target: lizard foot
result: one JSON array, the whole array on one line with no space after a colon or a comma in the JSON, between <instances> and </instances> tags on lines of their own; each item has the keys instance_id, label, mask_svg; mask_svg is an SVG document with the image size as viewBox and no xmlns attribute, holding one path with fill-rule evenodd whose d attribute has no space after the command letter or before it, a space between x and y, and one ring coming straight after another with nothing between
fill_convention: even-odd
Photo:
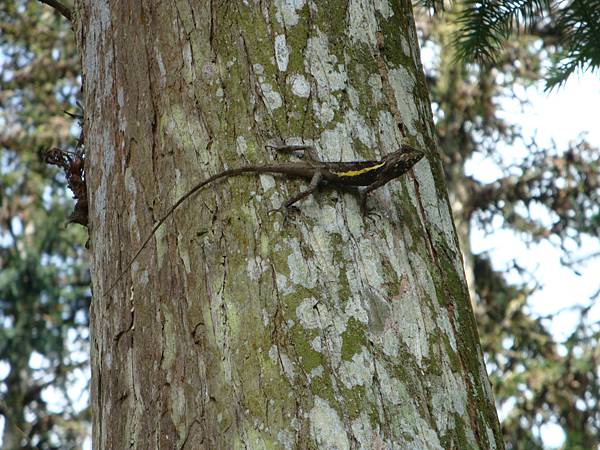
<instances>
[{"instance_id":1,"label":"lizard foot","mask_svg":"<svg viewBox=\"0 0 600 450\"><path fill-rule=\"evenodd\" d=\"M381 216L380 214L376 212L376 208L369 208L367 204L367 201L368 195L364 193L360 193L360 205L362 216L368 219L373 219L375 222L375 217L376 217L381 220Z\"/></svg>"},{"instance_id":2,"label":"lizard foot","mask_svg":"<svg viewBox=\"0 0 600 450\"><path fill-rule=\"evenodd\" d=\"M286 224L290 212L297 209L296 207L282 205L281 207L273 209L269 211L269 214L276 213L281 213L283 217L282 224Z\"/></svg>"}]
</instances>

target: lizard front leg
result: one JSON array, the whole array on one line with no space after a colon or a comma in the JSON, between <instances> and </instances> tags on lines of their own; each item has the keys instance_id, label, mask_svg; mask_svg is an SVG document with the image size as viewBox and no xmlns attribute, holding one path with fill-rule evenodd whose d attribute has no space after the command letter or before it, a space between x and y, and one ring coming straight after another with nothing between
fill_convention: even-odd
<instances>
[{"instance_id":1,"label":"lizard front leg","mask_svg":"<svg viewBox=\"0 0 600 450\"><path fill-rule=\"evenodd\" d=\"M366 205L368 196L371 192L388 183L391 179L384 177L374 182L369 185L363 190L360 193L360 206L362 211L364 215L368 215L368 210Z\"/></svg>"}]
</instances>

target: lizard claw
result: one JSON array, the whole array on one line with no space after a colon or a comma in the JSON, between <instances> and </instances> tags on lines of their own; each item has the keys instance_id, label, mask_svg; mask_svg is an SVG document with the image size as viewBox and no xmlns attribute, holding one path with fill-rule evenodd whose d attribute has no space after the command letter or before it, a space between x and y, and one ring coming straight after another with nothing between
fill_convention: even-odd
<instances>
[{"instance_id":1,"label":"lizard claw","mask_svg":"<svg viewBox=\"0 0 600 450\"><path fill-rule=\"evenodd\" d=\"M368 209L365 215L366 218L372 220L376 223L376 222L381 220L382 216L378 213L376 212L376 208ZM377 220L374 218L377 217Z\"/></svg>"},{"instance_id":2,"label":"lizard claw","mask_svg":"<svg viewBox=\"0 0 600 450\"><path fill-rule=\"evenodd\" d=\"M292 210L292 207L288 207L284 205L281 206L281 207L273 209L268 212L268 214L277 213L281 213L283 217L282 224L286 224L289 214L291 208Z\"/></svg>"}]
</instances>

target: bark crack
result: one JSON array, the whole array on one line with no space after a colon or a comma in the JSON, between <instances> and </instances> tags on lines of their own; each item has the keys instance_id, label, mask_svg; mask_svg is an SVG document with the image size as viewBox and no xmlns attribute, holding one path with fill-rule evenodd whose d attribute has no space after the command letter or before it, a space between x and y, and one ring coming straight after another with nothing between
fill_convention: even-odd
<instances>
[{"instance_id":1,"label":"bark crack","mask_svg":"<svg viewBox=\"0 0 600 450\"><path fill-rule=\"evenodd\" d=\"M388 108L392 113L397 126L401 133L402 137L406 137L406 132L403 120L400 112L397 107L395 93L394 95L394 90L390 82L388 69L384 57L381 52L385 47L384 36L379 30L377 33L377 48L375 56L379 73L382 80L383 88L386 97Z\"/></svg>"}]
</instances>

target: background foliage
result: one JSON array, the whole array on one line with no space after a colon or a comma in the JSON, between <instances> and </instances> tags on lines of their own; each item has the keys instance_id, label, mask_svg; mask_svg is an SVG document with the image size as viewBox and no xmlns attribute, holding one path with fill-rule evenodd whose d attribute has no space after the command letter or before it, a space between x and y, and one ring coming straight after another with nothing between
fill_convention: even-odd
<instances>
[{"instance_id":1,"label":"background foliage","mask_svg":"<svg viewBox=\"0 0 600 450\"><path fill-rule=\"evenodd\" d=\"M590 449L600 445L598 361L600 353L598 324L587 319L588 308L580 309L581 322L566 341L558 343L546 328L544 320L529 313L528 300L536 286L531 283L513 284L490 264L493 255L472 253L469 246L473 226L494 232L496 225L516 231L527 242L551 241L563 250L565 264L575 264L570 251L581 243L583 235L597 237L600 224L598 150L576 136L568 148L545 148L523 136L519 127L501 118L500 99L513 97L515 85L528 86L540 79L549 61L564 61L573 49L589 47L597 33L593 26L581 31L571 23L571 40L566 40L556 23L543 18L549 3L471 3L467 0L454 3L447 13L431 17L426 10L416 10L422 45L433 54L427 73L442 155L476 312L497 401L504 413L503 428L508 449L543 449L538 430L545 423L558 423L566 433L565 449ZM56 12L34 1L8 0L0 3L0 322L0 413L5 448L81 448L89 424L86 396L75 388L75 379L87 380L87 314L90 296L84 253L85 230L77 225L64 227L73 205L62 175L43 164L39 154L49 148L73 149L79 132L75 122L62 111L73 111L79 88L79 67L68 22ZM497 161L505 175L490 184L466 175L466 165L476 154ZM457 57L468 45L478 45L494 59L494 65L467 62ZM504 146L526 146L528 155L518 163L505 164L498 148ZM565 17L586 2L590 18L598 11L591 0L577 0L559 12ZM573 60L576 67L597 66L596 56L581 51ZM517 8L509 23L502 23L493 8ZM564 80L571 70L563 70L557 81ZM545 210L544 220L531 211ZM513 269L527 273L516 260Z\"/></svg>"},{"instance_id":2,"label":"background foliage","mask_svg":"<svg viewBox=\"0 0 600 450\"><path fill-rule=\"evenodd\" d=\"M75 99L79 91L79 66L71 31L63 18L35 1L0 1L0 324L0 419L3 448L69 449L80 448L87 433L87 396L80 381L88 379L87 356L89 282L84 253L85 231L77 225L66 226L73 204L65 189L65 178L42 161L42 152L52 147L71 148L76 143L77 125L64 111L74 111Z\"/></svg>"},{"instance_id":3,"label":"background foliage","mask_svg":"<svg viewBox=\"0 0 600 450\"><path fill-rule=\"evenodd\" d=\"M596 70L600 65L600 0L571 0L567 1L547 0L463 0L459 2L453 2L450 14L459 25L453 33L453 46L460 60L475 62L487 65L495 64L504 52L506 42L518 33L535 35L551 53L549 69L545 76L547 90L562 84L577 70ZM424 6L434 11L443 11L445 6L443 0L422 0Z\"/></svg>"}]
</instances>

